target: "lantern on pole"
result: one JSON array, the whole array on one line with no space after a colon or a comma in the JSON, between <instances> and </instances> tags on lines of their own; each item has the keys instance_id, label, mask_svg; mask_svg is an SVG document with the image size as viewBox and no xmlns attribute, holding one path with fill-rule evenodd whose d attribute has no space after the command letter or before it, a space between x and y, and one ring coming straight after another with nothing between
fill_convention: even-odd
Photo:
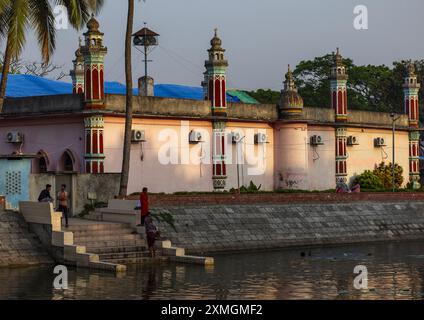
<instances>
[{"instance_id":1,"label":"lantern on pole","mask_svg":"<svg viewBox=\"0 0 424 320\"><path fill-rule=\"evenodd\" d=\"M148 59L148 54L159 44L158 37L160 35L146 27L146 22L145 27L133 34L133 44L138 50L144 54L144 60L145 72L144 77L139 79L139 95L149 96L153 95L153 78L148 77L148 63L153 61ZM150 86L152 90L148 90Z\"/></svg>"}]
</instances>

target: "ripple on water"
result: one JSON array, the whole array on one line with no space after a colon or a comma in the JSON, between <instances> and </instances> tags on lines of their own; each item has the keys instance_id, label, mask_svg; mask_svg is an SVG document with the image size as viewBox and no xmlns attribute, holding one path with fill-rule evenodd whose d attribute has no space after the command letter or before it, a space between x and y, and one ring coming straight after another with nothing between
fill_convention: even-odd
<instances>
[{"instance_id":1,"label":"ripple on water","mask_svg":"<svg viewBox=\"0 0 424 320\"><path fill-rule=\"evenodd\" d=\"M311 249L311 256L301 257L298 250L284 250L280 251L216 256L215 268L207 269L197 266L176 264L130 268L125 276L117 277L109 273L69 269L69 289L65 291L55 290L52 287L54 277L52 266L36 267L20 269L0 269L0 299L146 299L263 299L267 300L278 299L424 299L424 270L422 249L423 241L391 244L379 244ZM352 272L358 264L365 265L368 269L368 290L354 290L353 282L356 275Z\"/></svg>"}]
</instances>

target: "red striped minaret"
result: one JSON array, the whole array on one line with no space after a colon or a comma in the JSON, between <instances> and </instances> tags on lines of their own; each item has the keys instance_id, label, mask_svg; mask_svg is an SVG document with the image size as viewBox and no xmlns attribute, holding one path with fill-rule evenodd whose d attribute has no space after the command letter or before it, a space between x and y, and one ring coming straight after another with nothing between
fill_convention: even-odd
<instances>
[{"instance_id":1,"label":"red striped minaret","mask_svg":"<svg viewBox=\"0 0 424 320\"><path fill-rule=\"evenodd\" d=\"M75 53L75 60L73 60L73 68L70 72L70 75L72 79L73 89L73 94L83 94L84 92L84 57L81 51L81 39L80 42L79 47Z\"/></svg>"},{"instance_id":2,"label":"red striped minaret","mask_svg":"<svg viewBox=\"0 0 424 320\"><path fill-rule=\"evenodd\" d=\"M339 48L337 48L337 52L334 57L334 63L331 72L330 80L331 84L331 105L335 113L335 120L338 122L346 122L348 114L347 109L347 83L348 77L345 66L343 62L343 59L339 51Z\"/></svg>"},{"instance_id":3,"label":"red striped minaret","mask_svg":"<svg viewBox=\"0 0 424 320\"><path fill-rule=\"evenodd\" d=\"M105 158L104 149L104 120L102 112L104 108L105 99L104 86L104 58L107 52L107 48L103 46L103 38L104 34L99 31L99 22L92 16L87 25L88 31L84 34L85 38L85 45L81 48L81 52L84 58L84 108L87 110L92 110L96 113L91 113L85 117L84 121L85 129L85 165L86 173L98 174L105 172L104 163Z\"/></svg>"},{"instance_id":4,"label":"red striped minaret","mask_svg":"<svg viewBox=\"0 0 424 320\"><path fill-rule=\"evenodd\" d=\"M335 113L335 121L339 123L343 123L347 122L348 115L347 110L347 83L348 77L343 60L338 47L337 52L334 56L334 63L331 70L330 80L331 90L331 105ZM336 128L335 141L336 175L336 183L343 182L347 182L347 129L343 125Z\"/></svg>"},{"instance_id":5,"label":"red striped minaret","mask_svg":"<svg viewBox=\"0 0 424 320\"><path fill-rule=\"evenodd\" d=\"M88 31L84 34L85 38L85 45L80 49L84 57L84 73L85 71L84 83L85 87L84 92L85 100L84 98L85 109L104 109L104 58L107 53L107 48L103 46L103 38L104 34L99 31L99 23L93 16L87 24Z\"/></svg>"},{"instance_id":6,"label":"red striped minaret","mask_svg":"<svg viewBox=\"0 0 424 320\"><path fill-rule=\"evenodd\" d=\"M208 50L209 58L205 63L206 72L204 74L204 80L202 84L204 88L205 96L205 100L211 101L212 116L214 116L213 125L213 186L215 190L221 190L225 189L227 176L226 159L226 118L227 114L226 77L226 70L228 66L228 62L224 57L225 49L222 48L222 42L217 33L217 29L215 29L215 34L211 42L211 48Z\"/></svg>"},{"instance_id":7,"label":"red striped minaret","mask_svg":"<svg viewBox=\"0 0 424 320\"><path fill-rule=\"evenodd\" d=\"M415 71L415 67L413 64L409 64L403 87L404 89L404 98L405 114L407 114L409 119L409 125L411 129L409 136L409 162L410 182L414 184L414 187L418 187L420 179L419 156L419 147L420 135L418 131L413 130L419 128L419 91L421 86L418 82L417 76Z\"/></svg>"}]
</instances>

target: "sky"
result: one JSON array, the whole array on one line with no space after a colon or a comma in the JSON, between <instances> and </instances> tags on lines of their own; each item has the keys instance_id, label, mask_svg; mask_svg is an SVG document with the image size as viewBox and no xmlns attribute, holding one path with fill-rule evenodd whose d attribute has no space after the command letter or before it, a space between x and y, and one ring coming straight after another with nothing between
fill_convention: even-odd
<instances>
[{"instance_id":1,"label":"sky","mask_svg":"<svg viewBox=\"0 0 424 320\"><path fill-rule=\"evenodd\" d=\"M262 88L280 90L288 64L295 66L301 61L333 52L339 46L343 56L353 59L356 64L382 64L391 65L393 61L404 59L424 59L424 42L420 36L423 26L421 17L424 11L424 1L420 0L218 0L211 1L201 0L136 0L136 10L134 31L141 29L144 22L160 35L160 45L150 54L149 74L154 77L156 83L169 83L200 86L204 70L204 65L214 28L218 28L229 63L228 76L229 87L248 90ZM106 80L124 82L124 39L126 24L127 0L105 0L106 4L98 17L108 50L105 62ZM55 64L62 65L66 72L70 69L81 33L71 29L57 31L57 49L52 59ZM365 5L368 9L368 30L356 30L352 24L355 18L354 9L356 5ZM29 32L28 40L23 55L24 61L40 61L39 50L33 34ZM141 54L134 48L133 59L134 87L137 78L143 75L144 71Z\"/></svg>"}]
</instances>

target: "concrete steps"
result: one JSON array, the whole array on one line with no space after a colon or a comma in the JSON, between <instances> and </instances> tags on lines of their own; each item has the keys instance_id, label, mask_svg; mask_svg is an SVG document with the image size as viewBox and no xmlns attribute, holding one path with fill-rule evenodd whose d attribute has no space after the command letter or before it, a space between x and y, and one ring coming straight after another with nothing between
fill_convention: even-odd
<instances>
[{"instance_id":1,"label":"concrete steps","mask_svg":"<svg viewBox=\"0 0 424 320\"><path fill-rule=\"evenodd\" d=\"M141 250L139 251L130 252L110 253L103 253L99 254L99 259L103 261L107 260L120 259L128 259L149 257L151 253L147 250L143 251Z\"/></svg>"},{"instance_id":2,"label":"concrete steps","mask_svg":"<svg viewBox=\"0 0 424 320\"><path fill-rule=\"evenodd\" d=\"M169 261L169 257L158 256L154 258L146 257L133 258L117 259L112 259L104 260L104 262L116 264L133 265L138 265L152 263L156 263L165 262Z\"/></svg>"},{"instance_id":3,"label":"concrete steps","mask_svg":"<svg viewBox=\"0 0 424 320\"><path fill-rule=\"evenodd\" d=\"M100 247L94 248L96 247L89 248L90 252L97 254L112 254L117 253L115 254L122 253L133 252L137 252L146 250L146 246L144 245L140 245L142 246L133 246L113 247Z\"/></svg>"},{"instance_id":4,"label":"concrete steps","mask_svg":"<svg viewBox=\"0 0 424 320\"><path fill-rule=\"evenodd\" d=\"M75 244L86 247L86 251L99 257L99 261L111 264L116 264L123 265L144 263L150 260L149 254L146 243L141 234L136 234L132 228L127 224L117 223L106 223L90 221L90 224L84 225L72 225L67 229L73 232Z\"/></svg>"},{"instance_id":5,"label":"concrete steps","mask_svg":"<svg viewBox=\"0 0 424 320\"><path fill-rule=\"evenodd\" d=\"M99 222L90 220L85 223L79 220L79 224L73 224L66 230L72 232L75 245L84 247L88 254L81 254L81 258L85 264L96 266L94 265L98 264L103 268L114 268L118 265L124 267L128 265L137 265L149 263L160 263L166 261L170 261L180 263L189 263L203 265L213 265L213 258L187 256L183 248L173 247L169 240L159 241L156 242L156 257L151 259L146 242L143 238L145 228L137 227L137 232L131 228L129 224L117 222L111 223Z\"/></svg>"},{"instance_id":6,"label":"concrete steps","mask_svg":"<svg viewBox=\"0 0 424 320\"><path fill-rule=\"evenodd\" d=\"M96 240L88 241L84 241L80 243L79 244L77 239L75 242L79 245L83 245L90 249L107 248L128 247L146 246L145 240L141 239L133 240L114 240L100 241Z\"/></svg>"},{"instance_id":7,"label":"concrete steps","mask_svg":"<svg viewBox=\"0 0 424 320\"><path fill-rule=\"evenodd\" d=\"M113 234L105 235L100 235L96 234L92 235L85 235L83 236L74 234L74 239L78 244L81 243L86 243L95 241L98 242L103 242L122 241L120 242L127 241L133 241L140 240L140 235L126 234L121 234L111 235Z\"/></svg>"}]
</instances>

